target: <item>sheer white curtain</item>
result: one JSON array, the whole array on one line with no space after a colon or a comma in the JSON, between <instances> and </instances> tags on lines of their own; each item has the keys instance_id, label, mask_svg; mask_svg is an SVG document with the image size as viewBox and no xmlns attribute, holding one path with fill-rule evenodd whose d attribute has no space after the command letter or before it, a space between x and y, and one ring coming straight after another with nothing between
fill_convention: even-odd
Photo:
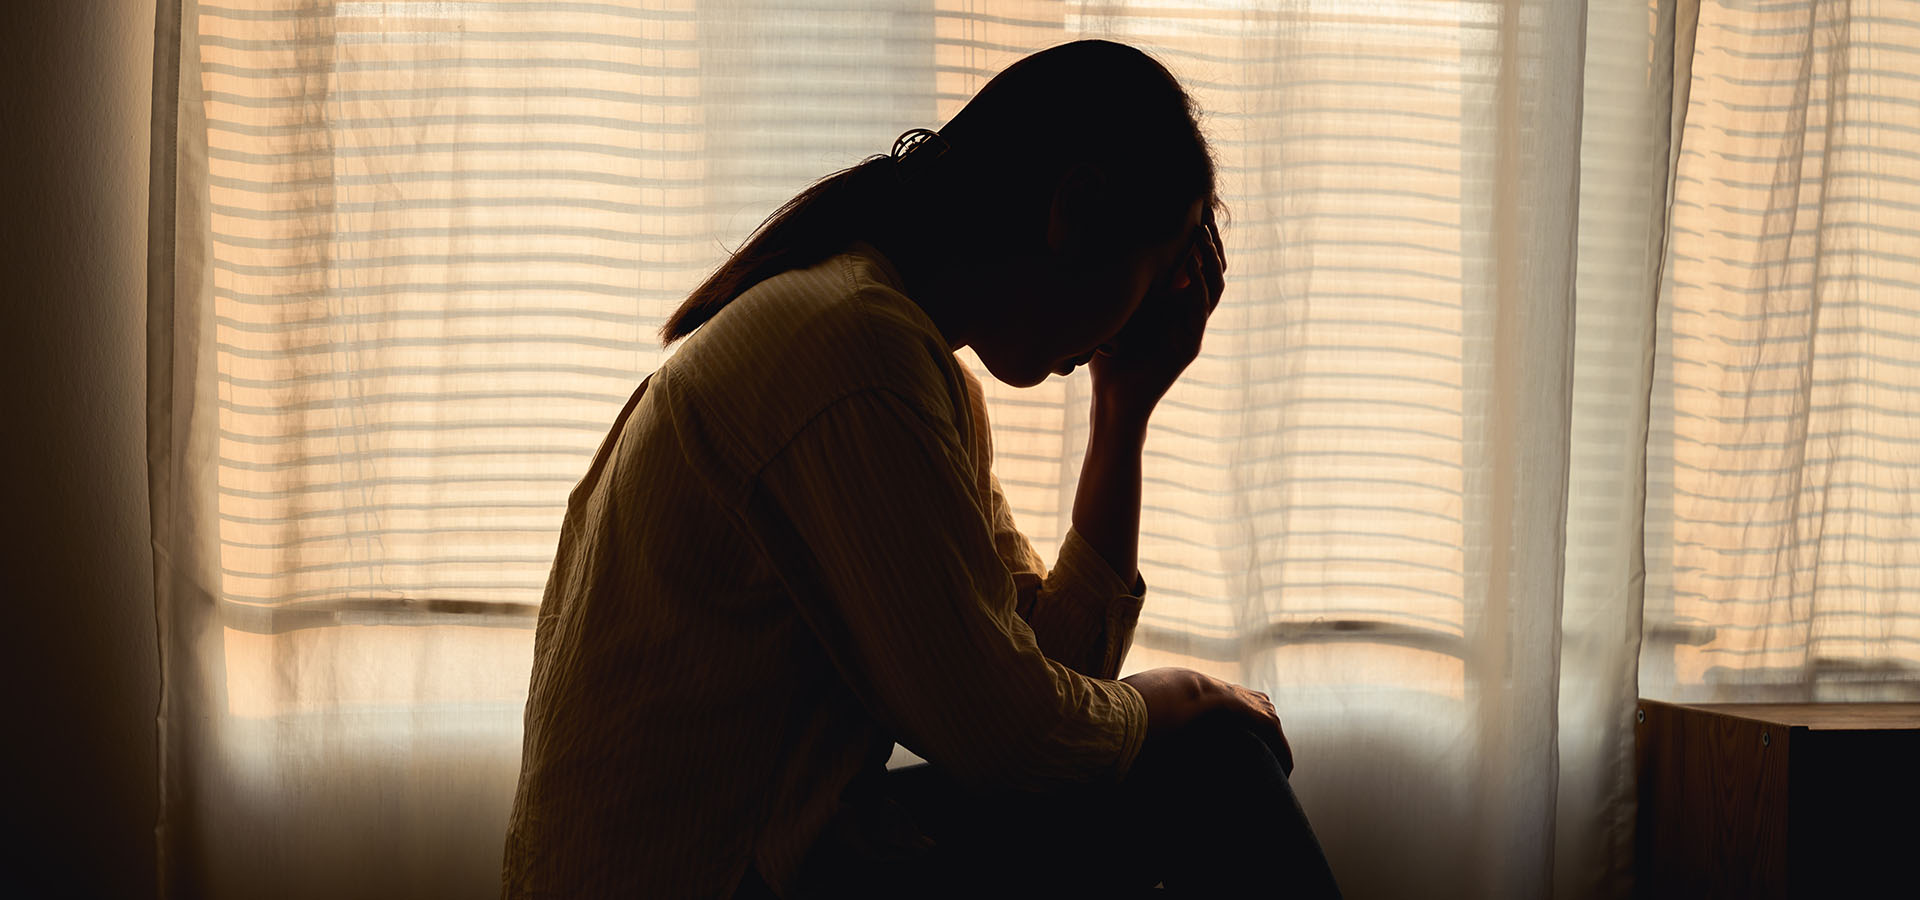
<instances>
[{"instance_id":1,"label":"sheer white curtain","mask_svg":"<svg viewBox=\"0 0 1920 900\"><path fill-rule=\"evenodd\" d=\"M491 896L516 763L533 619L567 492L631 387L663 359L653 334L671 306L768 212L808 180L886 148L901 129L940 124L991 74L1028 51L1080 36L1111 36L1150 48L1187 82L1207 111L1229 202L1230 285L1200 360L1162 406L1149 443L1141 565L1152 590L1128 669L1187 664L1273 693L1300 760L1295 782L1350 897L1618 895L1630 846L1629 729L1638 648L1641 460L1666 174L1675 18L1671 5L1606 1L1081 3L1040 0L505 2L174 2L161 4L151 385L153 510L165 668L163 870L174 896ZM1063 378L1024 392L989 384L1001 475L1022 523L1047 555L1064 533L1085 427L1086 382Z\"/></svg>"},{"instance_id":2,"label":"sheer white curtain","mask_svg":"<svg viewBox=\"0 0 1920 900\"><path fill-rule=\"evenodd\" d=\"M1646 648L1640 668L1645 693L1693 700L1891 701L1920 699L1920 329L1920 3L1913 0L1797 0L1701 4L1686 120L1676 150L1670 253L1659 297L1659 349L1648 448Z\"/></svg>"}]
</instances>

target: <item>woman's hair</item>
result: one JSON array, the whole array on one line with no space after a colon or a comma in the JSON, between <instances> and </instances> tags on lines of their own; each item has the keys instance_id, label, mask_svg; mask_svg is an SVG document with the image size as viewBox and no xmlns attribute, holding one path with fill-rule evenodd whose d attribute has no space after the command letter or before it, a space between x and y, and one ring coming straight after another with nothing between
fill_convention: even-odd
<instances>
[{"instance_id":1,"label":"woman's hair","mask_svg":"<svg viewBox=\"0 0 1920 900\"><path fill-rule=\"evenodd\" d=\"M1005 234L1009 221L1044 221L1057 184L1072 165L1097 173L1098 183L1081 198L1083 218L1097 228L1091 240L1120 254L1172 238L1196 199L1217 207L1214 164L1189 95L1160 63L1136 48L1108 41L1086 40L1056 46L1025 57L997 75L938 133L947 150L935 159L922 158L932 147L914 151L912 177L903 179L892 156L876 156L815 182L776 210L735 253L690 294L661 329L664 344L692 333L750 287L783 271L809 266L844 250L852 240L897 233L909 219L926 232L919 237L951 246L968 236Z\"/></svg>"}]
</instances>

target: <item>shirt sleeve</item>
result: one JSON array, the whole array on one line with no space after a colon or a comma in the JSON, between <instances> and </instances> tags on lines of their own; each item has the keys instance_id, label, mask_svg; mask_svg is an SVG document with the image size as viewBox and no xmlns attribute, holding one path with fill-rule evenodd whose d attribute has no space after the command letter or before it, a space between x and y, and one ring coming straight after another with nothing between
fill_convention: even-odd
<instances>
[{"instance_id":1,"label":"shirt sleeve","mask_svg":"<svg viewBox=\"0 0 1920 900\"><path fill-rule=\"evenodd\" d=\"M956 428L889 391L871 388L838 400L813 419L761 470L747 516L809 625L852 690L903 745L964 780L1036 788L1050 782L1116 778L1128 769L1144 738L1147 711L1137 691L1122 682L1087 676L1047 657L1017 610L1014 580L1000 558Z\"/></svg>"},{"instance_id":2,"label":"shirt sleeve","mask_svg":"<svg viewBox=\"0 0 1920 900\"><path fill-rule=\"evenodd\" d=\"M992 469L993 452L991 426L986 414L984 391L979 381L967 372L973 478L984 499L996 552L1012 575L1018 597L1016 609L1035 634L1039 646L1048 657L1092 678L1115 678L1130 648L1144 600L1145 582L1139 575L1131 585L1074 530L1069 529L1050 573L1024 534L1018 530L1012 510Z\"/></svg>"},{"instance_id":3,"label":"shirt sleeve","mask_svg":"<svg viewBox=\"0 0 1920 900\"><path fill-rule=\"evenodd\" d=\"M1129 586L1077 532L1069 529L1054 566L1042 581L1029 575L1018 587L1018 612L1036 634L1039 645L1048 656L1091 678L1116 678L1130 647L1144 601L1145 582L1138 578Z\"/></svg>"}]
</instances>

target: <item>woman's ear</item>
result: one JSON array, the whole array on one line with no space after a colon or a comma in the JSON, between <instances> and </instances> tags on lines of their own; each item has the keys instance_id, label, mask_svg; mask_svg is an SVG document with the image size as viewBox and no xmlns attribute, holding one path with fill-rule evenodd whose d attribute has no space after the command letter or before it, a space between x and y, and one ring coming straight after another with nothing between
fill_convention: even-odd
<instances>
[{"instance_id":1,"label":"woman's ear","mask_svg":"<svg viewBox=\"0 0 1920 900\"><path fill-rule=\"evenodd\" d=\"M1081 252L1105 206L1106 180L1103 172L1088 164L1074 163L1069 166L1055 186L1049 210L1047 241L1049 250L1057 255L1063 253L1077 255Z\"/></svg>"}]
</instances>

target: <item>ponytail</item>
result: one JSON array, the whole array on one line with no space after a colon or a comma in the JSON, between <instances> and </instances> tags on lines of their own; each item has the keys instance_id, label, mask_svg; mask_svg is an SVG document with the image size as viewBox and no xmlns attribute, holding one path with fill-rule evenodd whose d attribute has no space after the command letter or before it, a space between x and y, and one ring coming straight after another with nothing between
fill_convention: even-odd
<instances>
[{"instance_id":1,"label":"ponytail","mask_svg":"<svg viewBox=\"0 0 1920 900\"><path fill-rule=\"evenodd\" d=\"M844 250L891 201L896 180L891 157L880 155L820 179L781 206L759 226L744 245L697 287L669 318L660 331L665 345L688 335L719 313L725 306L759 282L788 270L810 266Z\"/></svg>"}]
</instances>

